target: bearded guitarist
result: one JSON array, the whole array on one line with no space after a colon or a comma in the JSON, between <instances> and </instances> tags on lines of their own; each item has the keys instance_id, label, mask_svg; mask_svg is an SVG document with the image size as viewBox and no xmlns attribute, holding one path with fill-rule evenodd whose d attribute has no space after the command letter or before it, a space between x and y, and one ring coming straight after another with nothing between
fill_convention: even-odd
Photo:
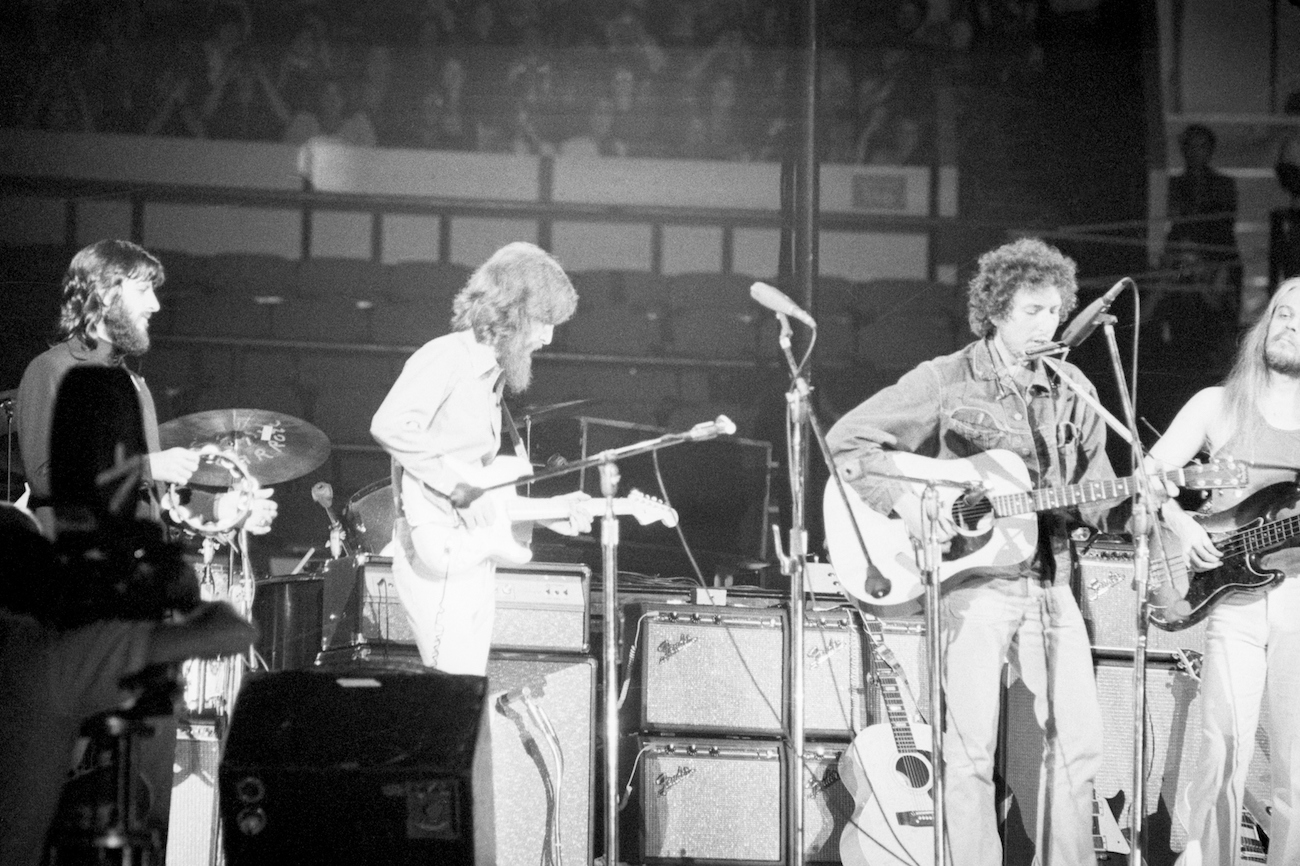
<instances>
[{"instance_id":1,"label":"bearded guitarist","mask_svg":"<svg viewBox=\"0 0 1300 866\"><path fill-rule=\"evenodd\" d=\"M1291 825L1300 804L1300 770L1290 759L1300 758L1300 585L1290 578L1254 589L1228 592L1209 612L1202 672L1202 725L1199 767L1187 792L1185 823L1191 833L1183 864L1231 864L1239 845L1243 798L1263 701L1267 701L1273 796L1268 863L1300 864L1300 828ZM1233 367L1222 386L1200 390L1180 411L1165 434L1149 451L1155 465L1181 465L1204 448L1214 455L1232 455L1250 466L1250 484L1246 489L1217 491L1207 503L1201 522L1184 512L1174 499L1162 504L1162 521L1176 534L1191 569L1207 577L1221 569L1239 567L1241 541L1217 548L1204 524L1217 515L1237 516L1238 524L1296 512L1295 485L1300 458L1300 278L1291 278L1280 284L1263 314L1243 339ZM1274 542L1259 558L1259 570L1274 570L1285 579L1300 574L1300 553L1294 531L1274 534Z\"/></svg>"},{"instance_id":2,"label":"bearded guitarist","mask_svg":"<svg viewBox=\"0 0 1300 866\"><path fill-rule=\"evenodd\" d=\"M578 298L569 278L554 257L531 243L517 242L502 247L480 266L454 300L453 332L432 340L411 356L371 422L371 434L392 457L399 516L394 525L394 581L425 665L450 673L485 676L494 617L494 561L465 553L474 530L505 521L492 496L469 497L465 491L485 486L485 473L501 446L503 389L522 393L530 384L532 353L551 342L554 327L571 318ZM590 517L576 510L567 517L544 525L569 534L590 530ZM588 497L572 494L573 502Z\"/></svg>"},{"instance_id":3,"label":"bearded guitarist","mask_svg":"<svg viewBox=\"0 0 1300 866\"><path fill-rule=\"evenodd\" d=\"M863 472L896 472L889 454L901 451L930 458L969 458L994 449L1011 450L1025 462L1034 489L1115 479L1106 455L1104 422L1057 376L1066 375L1092 389L1079 369L1066 363L1049 370L1033 351L1049 345L1062 319L1076 305L1076 262L1039 239L1021 239L984 254L969 285L968 318L977 340L954 354L925 362L847 413L827 436L840 474L876 512L900 516L914 539L923 537L919 489L867 476ZM1087 632L1069 584L1068 529L1081 518L1097 524L1104 506L1083 514L1075 509L1039 513L1036 549L1021 562L985 566L944 591L943 625L945 714L944 740L948 857L953 866L998 866L1003 862L993 780L1004 662L1014 663L1033 695L1037 721L1046 733L1041 778L1048 782L1040 823L1039 861L1050 866L1093 865L1093 782L1102 765L1102 723ZM940 515L941 540L951 543L958 532L950 514ZM918 855L895 852L898 862L918 862Z\"/></svg>"}]
</instances>

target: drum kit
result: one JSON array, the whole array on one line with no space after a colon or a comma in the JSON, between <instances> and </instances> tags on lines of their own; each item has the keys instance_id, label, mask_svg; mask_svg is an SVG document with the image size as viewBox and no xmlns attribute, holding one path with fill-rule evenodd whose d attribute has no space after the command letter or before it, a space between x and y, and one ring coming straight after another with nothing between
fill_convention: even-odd
<instances>
[{"instance_id":1,"label":"drum kit","mask_svg":"<svg viewBox=\"0 0 1300 866\"><path fill-rule=\"evenodd\" d=\"M229 601L244 617L253 618L254 581L246 523L261 488L303 476L323 464L331 450L326 434L305 421L272 411L247 409L219 409L184 416L159 425L160 446L164 449L179 447L197 451L201 460L188 485L220 493L220 503L208 515L195 510L173 485L163 496L163 506L187 535L199 538L202 557L200 584L203 598ZM255 670L260 662L254 649L246 655L231 659L193 659L185 665L185 706L191 717L214 716L223 720L231 709L245 670ZM230 553L224 566L216 564L216 553L224 544Z\"/></svg>"},{"instance_id":2,"label":"drum kit","mask_svg":"<svg viewBox=\"0 0 1300 866\"><path fill-rule=\"evenodd\" d=\"M254 618L253 599L256 585L249 556L248 533L242 527L259 489L302 477L320 467L328 458L332 447L325 433L306 421L274 411L238 408L209 410L183 416L159 425L159 438L162 449L180 447L198 451L201 461L188 486L223 494L216 514L196 514L174 488L164 494L163 503L174 523L189 537L198 539L202 558L200 582L204 598L227 600L244 616ZM233 705L244 671L268 665L253 649L247 655L234 659L190 661L185 668L185 706L192 717L224 717ZM339 517L351 550L380 556L390 541L395 516L390 477L385 476L361 487L349 497ZM524 406L518 411L525 444L529 447L534 422L568 416L594 399L579 399L543 405ZM224 565L215 555L223 546L229 550Z\"/></svg>"}]
</instances>

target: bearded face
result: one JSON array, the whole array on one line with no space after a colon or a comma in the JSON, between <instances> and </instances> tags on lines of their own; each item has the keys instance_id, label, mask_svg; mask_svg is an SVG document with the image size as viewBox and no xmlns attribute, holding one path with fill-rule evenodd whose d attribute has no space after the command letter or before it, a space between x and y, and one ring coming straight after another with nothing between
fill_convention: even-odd
<instances>
[{"instance_id":1,"label":"bearded face","mask_svg":"<svg viewBox=\"0 0 1300 866\"><path fill-rule=\"evenodd\" d=\"M1300 331L1296 328L1298 312L1293 306L1296 292L1291 290L1288 297L1281 298L1275 307L1270 323L1264 355L1265 363L1269 370L1281 374L1291 376L1300 375Z\"/></svg>"},{"instance_id":2,"label":"bearded face","mask_svg":"<svg viewBox=\"0 0 1300 866\"><path fill-rule=\"evenodd\" d=\"M148 331L148 317L128 309L119 296L110 306L106 312L103 324L109 342L125 355L138 356L147 352L150 346L150 339Z\"/></svg>"},{"instance_id":3,"label":"bearded face","mask_svg":"<svg viewBox=\"0 0 1300 866\"><path fill-rule=\"evenodd\" d=\"M553 326L536 322L527 322L522 328L499 342L497 348L498 362L503 369L506 385L513 393L520 393L526 390L531 381L532 357L537 350L550 343L553 335Z\"/></svg>"},{"instance_id":4,"label":"bearded face","mask_svg":"<svg viewBox=\"0 0 1300 866\"><path fill-rule=\"evenodd\" d=\"M148 329L150 316L159 309L154 287L149 281L132 276L122 280L116 291L110 294L110 301L103 320L103 332L108 341L123 354L134 356L141 355L148 351L150 344Z\"/></svg>"}]
</instances>

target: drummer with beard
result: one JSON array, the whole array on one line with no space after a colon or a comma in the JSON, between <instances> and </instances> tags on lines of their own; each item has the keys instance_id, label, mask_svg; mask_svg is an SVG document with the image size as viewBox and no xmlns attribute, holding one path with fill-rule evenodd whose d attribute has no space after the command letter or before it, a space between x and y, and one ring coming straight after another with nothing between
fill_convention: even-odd
<instances>
[{"instance_id":1,"label":"drummer with beard","mask_svg":"<svg viewBox=\"0 0 1300 866\"><path fill-rule=\"evenodd\" d=\"M572 317L578 297L568 276L552 256L532 243L514 242L499 249L475 271L454 300L453 332L430 341L410 357L373 419L370 433L392 457L394 493L399 502L394 528L394 583L411 624L424 665L450 673L485 676L494 615L494 563L465 555L469 531L481 527L509 527L490 495L475 496L483 468L493 461L501 444L503 391L523 392L530 384L532 355L551 341L555 327ZM542 524L567 535L591 530L590 516L573 507L567 519ZM589 497L576 492L566 497L576 502Z\"/></svg>"},{"instance_id":2,"label":"drummer with beard","mask_svg":"<svg viewBox=\"0 0 1300 866\"><path fill-rule=\"evenodd\" d=\"M55 396L66 371L81 365L119 367L129 372L140 399L148 457L138 516L160 519L155 484L187 485L200 463L198 452L180 447L161 449L155 401L144 378L127 368L127 359L143 357L150 347L149 319L161 309L157 293L166 276L160 260L138 245L124 240L100 240L82 249L73 257L62 282L62 302L53 345L30 362L19 384L14 409L20 452L31 491L28 504L48 536L55 535L54 517L50 505L50 447ZM278 510L269 488L260 490L243 525L253 534L268 533Z\"/></svg>"}]
</instances>

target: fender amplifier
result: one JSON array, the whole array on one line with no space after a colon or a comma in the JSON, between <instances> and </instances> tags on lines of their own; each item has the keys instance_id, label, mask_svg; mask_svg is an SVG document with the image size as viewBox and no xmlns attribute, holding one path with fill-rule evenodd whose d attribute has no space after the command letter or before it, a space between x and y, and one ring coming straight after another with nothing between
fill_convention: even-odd
<instances>
[{"instance_id":1,"label":"fender amplifier","mask_svg":"<svg viewBox=\"0 0 1300 866\"><path fill-rule=\"evenodd\" d=\"M623 632L629 653L625 669L630 673L629 696L637 712L626 715L636 730L664 732L722 732L739 735L777 735L782 731L784 719L785 611L774 608L663 604L634 604L625 606Z\"/></svg>"},{"instance_id":2,"label":"fender amplifier","mask_svg":"<svg viewBox=\"0 0 1300 866\"><path fill-rule=\"evenodd\" d=\"M784 863L785 845L783 750L777 740L691 739L643 736L630 739L637 753L627 755L628 766L636 765L629 805L622 817L623 856L634 862L750 863ZM804 752L802 793L804 800L803 850L806 862L838 863L840 837L854 810L853 800L840 780L838 763L845 745L808 743Z\"/></svg>"},{"instance_id":3,"label":"fender amplifier","mask_svg":"<svg viewBox=\"0 0 1300 866\"><path fill-rule=\"evenodd\" d=\"M565 563L533 563L496 569L496 613L491 648L512 651L567 652L585 653L589 645L589 597L590 569L585 565ZM361 554L332 561L325 567L323 649L332 650L362 642L415 643L415 638L393 582L391 558Z\"/></svg>"},{"instance_id":4,"label":"fender amplifier","mask_svg":"<svg viewBox=\"0 0 1300 866\"><path fill-rule=\"evenodd\" d=\"M1098 650L1130 652L1135 650L1137 634L1136 621L1136 593L1134 588L1135 564L1133 543L1125 537L1110 535L1095 535L1088 541L1075 541L1075 549L1078 572L1078 596L1092 646ZM1163 657L1171 657L1179 650L1204 651L1206 623L1201 622L1173 633L1151 625L1147 630L1147 649Z\"/></svg>"}]
</instances>

